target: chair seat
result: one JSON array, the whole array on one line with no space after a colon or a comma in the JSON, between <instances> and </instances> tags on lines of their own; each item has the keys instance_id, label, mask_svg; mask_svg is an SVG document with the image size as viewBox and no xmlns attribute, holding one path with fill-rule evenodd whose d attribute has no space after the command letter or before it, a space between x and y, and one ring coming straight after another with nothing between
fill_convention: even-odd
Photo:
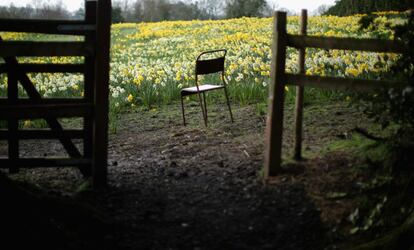
<instances>
[{"instance_id":1,"label":"chair seat","mask_svg":"<svg viewBox=\"0 0 414 250\"><path fill-rule=\"evenodd\" d=\"M224 88L224 86L222 85L216 85L206 84L204 85L199 85L199 92L203 92L211 90ZM184 93L197 93L198 91L196 86L192 87L190 87L182 89L181 92Z\"/></svg>"}]
</instances>

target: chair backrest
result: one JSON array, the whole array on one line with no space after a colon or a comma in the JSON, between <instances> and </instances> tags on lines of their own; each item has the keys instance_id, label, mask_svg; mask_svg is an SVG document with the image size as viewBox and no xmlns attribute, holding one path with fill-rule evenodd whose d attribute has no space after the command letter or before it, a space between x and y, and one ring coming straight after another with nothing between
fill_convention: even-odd
<instances>
[{"instance_id":1,"label":"chair backrest","mask_svg":"<svg viewBox=\"0 0 414 250\"><path fill-rule=\"evenodd\" d=\"M220 50L207 51L202 53L197 57L196 64L196 75L202 75L220 72L224 72L225 58L227 51L228 50L222 49ZM218 52L224 52L223 56L211 59L201 60L202 55L217 53Z\"/></svg>"}]
</instances>

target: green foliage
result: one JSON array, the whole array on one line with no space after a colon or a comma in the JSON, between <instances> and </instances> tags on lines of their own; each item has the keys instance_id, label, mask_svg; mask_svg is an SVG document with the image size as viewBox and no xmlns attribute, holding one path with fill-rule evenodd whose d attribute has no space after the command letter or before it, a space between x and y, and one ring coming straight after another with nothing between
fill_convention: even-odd
<instances>
[{"instance_id":1,"label":"green foliage","mask_svg":"<svg viewBox=\"0 0 414 250\"><path fill-rule=\"evenodd\" d=\"M345 152L351 152L351 153L360 157L368 157L368 152L372 152L368 149L376 147L377 143L377 142L368 139L359 135L353 135L352 137L347 140L338 140L331 143L330 143L324 151L327 152L336 151Z\"/></svg>"},{"instance_id":2,"label":"green foliage","mask_svg":"<svg viewBox=\"0 0 414 250\"><path fill-rule=\"evenodd\" d=\"M259 17L263 16L265 12L268 7L266 0L227 0L225 9L227 18L251 17Z\"/></svg>"},{"instance_id":3,"label":"green foliage","mask_svg":"<svg viewBox=\"0 0 414 250\"><path fill-rule=\"evenodd\" d=\"M410 0L337 0L334 6L328 9L328 10L325 14L329 15L346 16L356 14L370 13L372 12L389 11L393 10L396 11L401 11L406 10L413 7L414 3Z\"/></svg>"},{"instance_id":4,"label":"green foliage","mask_svg":"<svg viewBox=\"0 0 414 250\"><path fill-rule=\"evenodd\" d=\"M383 75L383 78L391 80L397 80L409 82L407 86L395 87L380 90L375 95L364 96L364 102L368 101L368 105L365 109L366 113L371 117L377 120L384 128L389 126L391 124L396 124L400 127L393 136L396 140L412 138L412 133L414 130L414 50L410 50L405 54L394 64L390 73ZM397 26L395 30L395 37L406 44L408 48L412 48L414 45L414 15L412 12L408 17L408 21L405 25ZM368 18L363 22L363 27L367 27L368 22L374 23L375 18Z\"/></svg>"},{"instance_id":5,"label":"green foliage","mask_svg":"<svg viewBox=\"0 0 414 250\"><path fill-rule=\"evenodd\" d=\"M122 15L122 9L119 7L113 7L112 10L112 23L119 23L124 22L124 19Z\"/></svg>"}]
</instances>

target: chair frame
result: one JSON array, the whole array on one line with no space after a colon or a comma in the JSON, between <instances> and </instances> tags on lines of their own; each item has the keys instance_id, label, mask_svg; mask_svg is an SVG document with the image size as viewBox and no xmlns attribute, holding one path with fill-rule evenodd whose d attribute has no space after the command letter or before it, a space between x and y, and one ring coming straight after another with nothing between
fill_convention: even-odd
<instances>
[{"instance_id":1,"label":"chair frame","mask_svg":"<svg viewBox=\"0 0 414 250\"><path fill-rule=\"evenodd\" d=\"M208 122L207 107L205 93L206 92L219 89L223 89L224 91L230 115L231 122L234 122L233 116L232 112L228 93L227 88L227 83L225 77L225 71L224 66L225 62L225 58L227 54L227 49L220 49L218 50L214 50L202 52L196 59L195 74L195 82L197 91L186 91L186 89L181 89L181 104L182 108L183 122L184 126L186 126L186 122L184 104L183 97L191 95L198 94L200 106L201 108L204 121L206 127L208 126ZM199 88L204 85L199 85L198 78L199 75L203 75L219 73L221 71L221 78L224 85L213 85L217 87L210 89L201 89ZM224 52L224 55L221 57L217 57L213 59L201 60L201 56L208 54L216 53L218 52ZM200 96L203 95L203 97Z\"/></svg>"}]
</instances>

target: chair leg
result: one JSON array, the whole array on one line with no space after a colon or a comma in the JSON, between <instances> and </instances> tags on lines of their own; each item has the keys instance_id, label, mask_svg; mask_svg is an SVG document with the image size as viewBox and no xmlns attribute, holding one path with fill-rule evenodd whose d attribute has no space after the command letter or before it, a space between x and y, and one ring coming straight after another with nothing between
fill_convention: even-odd
<instances>
[{"instance_id":1,"label":"chair leg","mask_svg":"<svg viewBox=\"0 0 414 250\"><path fill-rule=\"evenodd\" d=\"M201 108L204 121L206 127L207 127L207 123L205 111L203 105L203 103L202 98L200 92L198 92L200 106Z\"/></svg>"},{"instance_id":2,"label":"chair leg","mask_svg":"<svg viewBox=\"0 0 414 250\"><path fill-rule=\"evenodd\" d=\"M228 93L226 88L224 88L225 95L227 102L228 107L229 109L231 120L231 122L234 122L233 116L232 112L229 98Z\"/></svg>"},{"instance_id":3,"label":"chair leg","mask_svg":"<svg viewBox=\"0 0 414 250\"><path fill-rule=\"evenodd\" d=\"M181 101L182 111L183 121L183 125L186 126L185 113L184 106L183 97L181 94Z\"/></svg>"},{"instance_id":4,"label":"chair leg","mask_svg":"<svg viewBox=\"0 0 414 250\"><path fill-rule=\"evenodd\" d=\"M206 125L208 121L208 112L207 108L206 99L205 92L203 92L203 97L204 105L205 115Z\"/></svg>"}]
</instances>

